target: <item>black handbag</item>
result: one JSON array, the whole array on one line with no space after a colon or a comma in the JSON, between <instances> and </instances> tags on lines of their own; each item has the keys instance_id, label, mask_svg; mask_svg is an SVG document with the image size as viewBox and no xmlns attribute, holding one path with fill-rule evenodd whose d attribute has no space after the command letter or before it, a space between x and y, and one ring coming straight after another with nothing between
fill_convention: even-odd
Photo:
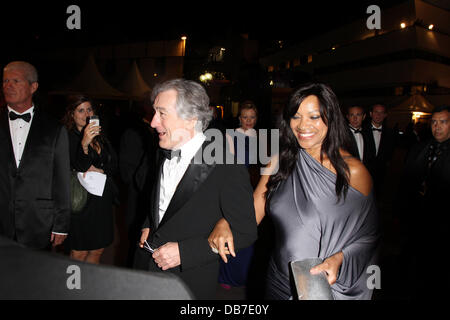
<instances>
[{"instance_id":1,"label":"black handbag","mask_svg":"<svg viewBox=\"0 0 450 320\"><path fill-rule=\"evenodd\" d=\"M77 213L83 210L83 209L86 205L88 198L88 193L86 189L81 185L78 179L76 171L72 171L71 174L71 208L73 213Z\"/></svg>"}]
</instances>

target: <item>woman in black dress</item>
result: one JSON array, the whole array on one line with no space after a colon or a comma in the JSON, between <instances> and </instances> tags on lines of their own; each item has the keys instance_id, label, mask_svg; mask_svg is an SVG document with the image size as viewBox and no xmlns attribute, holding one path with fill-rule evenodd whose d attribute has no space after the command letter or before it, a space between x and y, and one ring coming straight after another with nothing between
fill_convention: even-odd
<instances>
[{"instance_id":1,"label":"woman in black dress","mask_svg":"<svg viewBox=\"0 0 450 320\"><path fill-rule=\"evenodd\" d=\"M117 169L117 156L110 143L101 132L101 127L87 121L88 117L94 116L93 102L87 97L82 95L70 96L66 112L63 121L69 133L70 157L71 170L82 172L92 171L102 173L107 175L106 183L102 196L98 196L88 193L88 200L85 206L79 213L72 212L69 235L70 255L72 259L98 264L105 247L109 246L113 240L114 229L113 224L113 203L116 188L111 177Z\"/></svg>"}]
</instances>

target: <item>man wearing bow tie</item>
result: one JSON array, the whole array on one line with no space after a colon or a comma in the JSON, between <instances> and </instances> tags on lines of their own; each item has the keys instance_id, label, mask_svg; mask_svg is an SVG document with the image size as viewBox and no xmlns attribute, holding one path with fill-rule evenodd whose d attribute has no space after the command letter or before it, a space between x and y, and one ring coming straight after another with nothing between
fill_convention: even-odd
<instances>
[{"instance_id":1,"label":"man wearing bow tie","mask_svg":"<svg viewBox=\"0 0 450 320\"><path fill-rule=\"evenodd\" d=\"M208 95L200 84L182 79L175 79L155 86L152 93L155 112L151 125L157 131L159 138L159 150L157 156L158 169L155 177L150 177L151 181L155 181L150 198L151 203L146 222L142 231L140 245L143 249L146 240L155 250L152 254L142 249L136 252L135 267L152 271L168 271L176 274L185 282L197 299L214 299L219 271L219 256L210 249L207 239L216 222L223 217L230 222L234 237L234 243L238 249L247 247L255 241L257 233L253 201L253 191L245 165L227 164L217 159L211 163L193 161L200 158L202 153L209 144L203 132L207 127L212 117Z\"/></svg>"},{"instance_id":2,"label":"man wearing bow tie","mask_svg":"<svg viewBox=\"0 0 450 320\"><path fill-rule=\"evenodd\" d=\"M70 172L68 142L67 133L63 126L43 113L38 107L33 104L33 95L38 87L38 77L36 69L31 64L21 61L14 61L5 66L3 70L3 92L7 106L0 111L0 184L0 235L4 236L32 248L42 249L61 244L67 236L70 216Z\"/></svg>"},{"instance_id":3,"label":"man wearing bow tie","mask_svg":"<svg viewBox=\"0 0 450 320\"><path fill-rule=\"evenodd\" d=\"M364 151L368 149L367 136L367 131L363 130L362 125L365 118L365 113L363 108L359 106L352 106L347 109L347 117L349 124L349 129L352 138L349 152L356 158L365 164L367 159L367 152Z\"/></svg>"},{"instance_id":4,"label":"man wearing bow tie","mask_svg":"<svg viewBox=\"0 0 450 320\"><path fill-rule=\"evenodd\" d=\"M378 197L381 197L381 192L383 185L386 172L393 155L395 144L395 134L393 130L387 127L384 123L387 116L387 110L385 106L380 104L375 104L370 111L371 123L366 129L368 133L368 137L367 144L368 142L367 167L373 178L375 192Z\"/></svg>"}]
</instances>

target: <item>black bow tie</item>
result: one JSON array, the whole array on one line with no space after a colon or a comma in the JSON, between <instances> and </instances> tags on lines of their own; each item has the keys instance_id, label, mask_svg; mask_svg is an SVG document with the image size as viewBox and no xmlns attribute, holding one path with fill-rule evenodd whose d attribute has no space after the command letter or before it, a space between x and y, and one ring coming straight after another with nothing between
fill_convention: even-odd
<instances>
[{"instance_id":1,"label":"black bow tie","mask_svg":"<svg viewBox=\"0 0 450 320\"><path fill-rule=\"evenodd\" d=\"M377 131L382 132L382 129L377 128L373 127L372 126L372 131Z\"/></svg>"},{"instance_id":2,"label":"black bow tie","mask_svg":"<svg viewBox=\"0 0 450 320\"><path fill-rule=\"evenodd\" d=\"M361 129L357 129L351 128L354 133L357 134L357 133L362 134L362 130Z\"/></svg>"},{"instance_id":3,"label":"black bow tie","mask_svg":"<svg viewBox=\"0 0 450 320\"><path fill-rule=\"evenodd\" d=\"M12 111L10 111L9 114L9 119L13 121L19 118L23 119L24 121L29 122L31 119L31 113L27 113L23 114L20 115Z\"/></svg>"},{"instance_id":4,"label":"black bow tie","mask_svg":"<svg viewBox=\"0 0 450 320\"><path fill-rule=\"evenodd\" d=\"M174 157L180 157L181 155L181 151L180 149L176 150L173 150L161 149L163 156L169 160L170 160Z\"/></svg>"}]
</instances>

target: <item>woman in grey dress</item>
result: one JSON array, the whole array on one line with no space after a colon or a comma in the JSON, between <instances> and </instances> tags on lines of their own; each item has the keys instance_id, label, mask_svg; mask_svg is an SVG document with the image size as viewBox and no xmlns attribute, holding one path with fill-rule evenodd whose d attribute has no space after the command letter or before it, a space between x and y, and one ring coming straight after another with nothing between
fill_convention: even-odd
<instances>
[{"instance_id":1,"label":"woman in grey dress","mask_svg":"<svg viewBox=\"0 0 450 320\"><path fill-rule=\"evenodd\" d=\"M268 267L266 295L268 299L290 299L294 294L289 272L289 262L314 258L324 259L323 263L311 269L311 273L325 272L335 299L371 299L372 292L367 285L367 267L374 263L375 253L379 241L378 218L372 190L372 183L370 175L362 163L353 157L346 151L349 139L344 118L340 110L336 96L328 86L316 83L301 87L292 95L289 103L284 110L279 124L280 134L280 151L278 156L272 159L270 175L263 175L254 193L256 218L258 223L262 220L266 211L271 215L275 229L275 247ZM232 234L226 220L221 220L209 237L210 247L218 249L221 254L226 250L224 242L232 243Z\"/></svg>"}]
</instances>

